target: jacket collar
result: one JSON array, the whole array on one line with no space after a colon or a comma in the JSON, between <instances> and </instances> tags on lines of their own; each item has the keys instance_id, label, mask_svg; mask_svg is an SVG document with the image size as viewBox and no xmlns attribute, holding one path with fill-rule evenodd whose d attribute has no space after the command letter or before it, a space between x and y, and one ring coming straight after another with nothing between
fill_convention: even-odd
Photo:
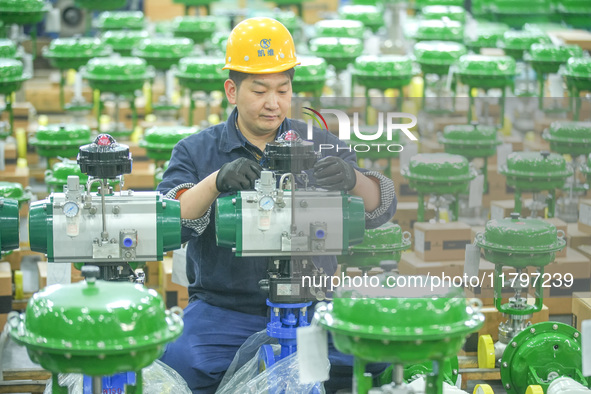
<instances>
[{"instance_id":1,"label":"jacket collar","mask_svg":"<svg viewBox=\"0 0 591 394\"><path fill-rule=\"evenodd\" d=\"M248 141L236 126L238 113L237 108L234 108L223 128L221 132L219 147L222 152L228 153L235 149L243 147L248 143ZM290 119L286 118L279 127L278 134L279 134L285 130L289 130L290 124Z\"/></svg>"}]
</instances>

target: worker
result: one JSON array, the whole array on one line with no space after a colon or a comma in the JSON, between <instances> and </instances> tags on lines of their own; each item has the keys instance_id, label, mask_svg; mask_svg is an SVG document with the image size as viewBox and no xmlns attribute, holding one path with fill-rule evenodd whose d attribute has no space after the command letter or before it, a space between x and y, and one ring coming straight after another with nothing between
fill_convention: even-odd
<instances>
[{"instance_id":1,"label":"worker","mask_svg":"<svg viewBox=\"0 0 591 394\"><path fill-rule=\"evenodd\" d=\"M304 139L307 135L307 124L286 117L291 105L293 76L298 64L293 40L288 30L279 22L270 18L257 17L244 20L235 26L228 38L224 70L229 68L229 77L223 84L229 104L236 105L227 121L210 127L179 142L174 148L169 165L157 190L180 201L182 224L182 241L187 243L186 271L189 282L189 303L184 312L184 332L178 340L167 347L162 359L184 378L194 393L214 393L238 349L252 334L265 329L267 321L266 295L259 289L259 281L267 277L267 259L263 257L236 257L231 249L216 246L214 203L217 198L242 190L251 190L262 169L261 162L266 144L273 141L283 132L294 130ZM366 228L375 228L390 220L397 208L393 182L378 172L365 171L357 167L355 153L348 149L346 144L328 131L315 127L312 139L317 152L320 144L333 145L334 149L322 149L322 155L309 175L310 182L321 189L345 191L364 199ZM312 260L330 276L336 271L336 256L319 256ZM328 393L333 376L339 375L339 360L331 360L331 379L326 384ZM352 360L347 360L348 382L350 386Z\"/></svg>"}]
</instances>

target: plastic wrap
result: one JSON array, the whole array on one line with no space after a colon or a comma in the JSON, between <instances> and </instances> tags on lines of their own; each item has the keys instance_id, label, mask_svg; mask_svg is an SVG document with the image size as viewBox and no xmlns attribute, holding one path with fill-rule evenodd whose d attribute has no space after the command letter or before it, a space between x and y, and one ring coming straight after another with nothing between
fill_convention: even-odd
<instances>
[{"instance_id":1,"label":"plastic wrap","mask_svg":"<svg viewBox=\"0 0 591 394\"><path fill-rule=\"evenodd\" d=\"M155 362L142 370L143 384L143 394L191 394L191 391L182 377L174 370L165 364L159 361ZM83 394L83 376L80 374L58 374L58 380L61 386L68 388L69 394ZM45 389L44 394L52 394L52 382L50 378Z\"/></svg>"},{"instance_id":2,"label":"plastic wrap","mask_svg":"<svg viewBox=\"0 0 591 394\"><path fill-rule=\"evenodd\" d=\"M308 393L315 394L325 393L322 383L310 384L299 384L299 367L295 353L279 361L266 370L261 371L259 360L262 353L261 346L276 341L266 335L266 331L262 331L253 335L241 346L215 394L253 394L274 392L279 393L299 393L304 394ZM275 355L280 354L280 345L272 344Z\"/></svg>"}]
</instances>

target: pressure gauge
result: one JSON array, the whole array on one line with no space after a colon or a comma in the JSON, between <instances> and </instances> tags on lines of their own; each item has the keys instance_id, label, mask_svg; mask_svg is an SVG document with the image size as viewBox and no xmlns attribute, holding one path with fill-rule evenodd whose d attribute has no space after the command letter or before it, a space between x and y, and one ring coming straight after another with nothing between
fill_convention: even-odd
<instances>
[{"instance_id":1,"label":"pressure gauge","mask_svg":"<svg viewBox=\"0 0 591 394\"><path fill-rule=\"evenodd\" d=\"M275 204L274 199L270 196L263 196L259 201L259 208L265 211L269 211L273 210Z\"/></svg>"},{"instance_id":2,"label":"pressure gauge","mask_svg":"<svg viewBox=\"0 0 591 394\"><path fill-rule=\"evenodd\" d=\"M72 218L78 215L79 211L79 207L77 203L72 201L69 201L65 203L63 207L63 211L64 215L68 218Z\"/></svg>"}]
</instances>

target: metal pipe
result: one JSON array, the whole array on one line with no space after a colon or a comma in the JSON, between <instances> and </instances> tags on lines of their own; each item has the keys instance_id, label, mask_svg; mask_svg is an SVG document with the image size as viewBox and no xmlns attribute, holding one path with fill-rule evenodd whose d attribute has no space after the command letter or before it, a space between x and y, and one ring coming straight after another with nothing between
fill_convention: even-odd
<instances>
[{"instance_id":1,"label":"metal pipe","mask_svg":"<svg viewBox=\"0 0 591 394\"><path fill-rule=\"evenodd\" d=\"M292 185L291 196L291 229L290 229L292 234L295 234L296 229L295 222L295 178L293 174L291 173L286 173L281 176L279 186L281 190L285 190L283 188L283 184L286 177L289 177Z\"/></svg>"},{"instance_id":2,"label":"metal pipe","mask_svg":"<svg viewBox=\"0 0 591 394\"><path fill-rule=\"evenodd\" d=\"M108 187L108 181L102 178L101 183L101 194L102 216L102 224L103 230L101 234L101 238L104 240L108 240L108 233L106 229L106 205L105 198L106 190Z\"/></svg>"},{"instance_id":3,"label":"metal pipe","mask_svg":"<svg viewBox=\"0 0 591 394\"><path fill-rule=\"evenodd\" d=\"M92 393L95 394L102 394L102 377L98 376L93 376L92 379Z\"/></svg>"}]
</instances>

